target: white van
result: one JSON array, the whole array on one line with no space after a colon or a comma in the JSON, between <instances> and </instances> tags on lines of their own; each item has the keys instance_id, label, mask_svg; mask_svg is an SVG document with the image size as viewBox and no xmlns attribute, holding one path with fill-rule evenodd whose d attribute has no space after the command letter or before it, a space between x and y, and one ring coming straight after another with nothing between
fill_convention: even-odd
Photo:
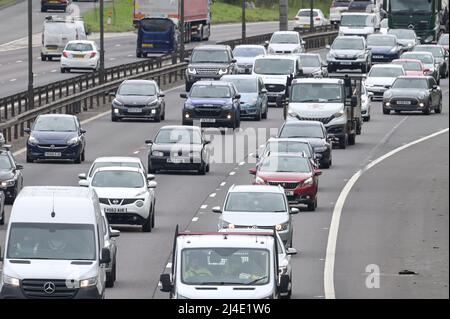
<instances>
[{"instance_id":1,"label":"white van","mask_svg":"<svg viewBox=\"0 0 450 319\"><path fill-rule=\"evenodd\" d=\"M23 188L13 205L6 236L5 249L3 259L3 270L0 282L0 298L53 298L57 299L72 298L103 298L105 291L106 270L105 266L111 262L111 254L105 243L106 234L105 229L102 225L102 218L98 198L94 191L87 188L73 187L66 187L35 186Z\"/></svg>"},{"instance_id":2,"label":"white van","mask_svg":"<svg viewBox=\"0 0 450 319\"><path fill-rule=\"evenodd\" d=\"M87 39L87 36L83 21L77 18L69 18L53 16L47 16L43 24L42 36L41 61L51 60L55 57L60 57L67 43L68 42L74 40L83 40Z\"/></svg>"}]
</instances>

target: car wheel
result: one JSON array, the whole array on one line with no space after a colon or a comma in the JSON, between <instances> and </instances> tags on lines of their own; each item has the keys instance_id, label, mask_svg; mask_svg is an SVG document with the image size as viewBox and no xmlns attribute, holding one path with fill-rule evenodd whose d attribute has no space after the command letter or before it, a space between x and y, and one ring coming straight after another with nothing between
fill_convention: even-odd
<instances>
[{"instance_id":1,"label":"car wheel","mask_svg":"<svg viewBox=\"0 0 450 319\"><path fill-rule=\"evenodd\" d=\"M430 107L428 105L426 109L422 111L424 115L430 115L431 111Z\"/></svg>"},{"instance_id":2,"label":"car wheel","mask_svg":"<svg viewBox=\"0 0 450 319\"><path fill-rule=\"evenodd\" d=\"M326 162L325 162L320 165L320 169L321 168L327 169L330 168L331 161L330 160Z\"/></svg>"},{"instance_id":3,"label":"car wheel","mask_svg":"<svg viewBox=\"0 0 450 319\"><path fill-rule=\"evenodd\" d=\"M32 163L35 161L27 154L26 158L26 162L28 163Z\"/></svg>"},{"instance_id":4,"label":"car wheel","mask_svg":"<svg viewBox=\"0 0 450 319\"><path fill-rule=\"evenodd\" d=\"M114 287L115 277L116 267L116 263L114 259L112 269L110 273L106 273L106 286L107 288L111 288Z\"/></svg>"},{"instance_id":5,"label":"car wheel","mask_svg":"<svg viewBox=\"0 0 450 319\"><path fill-rule=\"evenodd\" d=\"M262 116L261 112L262 114L262 110L259 110L258 114L255 116L255 120L257 121L261 121Z\"/></svg>"},{"instance_id":6,"label":"car wheel","mask_svg":"<svg viewBox=\"0 0 450 319\"><path fill-rule=\"evenodd\" d=\"M206 173L206 164L203 162L202 161L200 169L198 170L198 174L201 175L205 175Z\"/></svg>"},{"instance_id":7,"label":"car wheel","mask_svg":"<svg viewBox=\"0 0 450 319\"><path fill-rule=\"evenodd\" d=\"M207 173L210 172L210 164L207 164L206 167L206 171Z\"/></svg>"},{"instance_id":8,"label":"car wheel","mask_svg":"<svg viewBox=\"0 0 450 319\"><path fill-rule=\"evenodd\" d=\"M114 122L118 122L119 120L120 119L112 114L111 117L111 121Z\"/></svg>"},{"instance_id":9,"label":"car wheel","mask_svg":"<svg viewBox=\"0 0 450 319\"><path fill-rule=\"evenodd\" d=\"M154 228L155 226L155 203L152 208L152 216L151 227Z\"/></svg>"},{"instance_id":10,"label":"car wheel","mask_svg":"<svg viewBox=\"0 0 450 319\"><path fill-rule=\"evenodd\" d=\"M3 208L0 220L0 225L4 225L5 223L5 213L4 208Z\"/></svg>"},{"instance_id":11,"label":"car wheel","mask_svg":"<svg viewBox=\"0 0 450 319\"><path fill-rule=\"evenodd\" d=\"M266 110L265 111L262 115L262 119L267 119L268 113L268 106L266 106Z\"/></svg>"},{"instance_id":12,"label":"car wheel","mask_svg":"<svg viewBox=\"0 0 450 319\"><path fill-rule=\"evenodd\" d=\"M160 113L156 115L154 119L154 121L158 123L159 122L161 121L161 113Z\"/></svg>"},{"instance_id":13,"label":"car wheel","mask_svg":"<svg viewBox=\"0 0 450 319\"><path fill-rule=\"evenodd\" d=\"M356 142L356 134L350 134L348 137L348 144L350 145L354 145Z\"/></svg>"},{"instance_id":14,"label":"car wheel","mask_svg":"<svg viewBox=\"0 0 450 319\"><path fill-rule=\"evenodd\" d=\"M65 73L66 71L66 69L65 68L61 68L61 73Z\"/></svg>"},{"instance_id":15,"label":"car wheel","mask_svg":"<svg viewBox=\"0 0 450 319\"><path fill-rule=\"evenodd\" d=\"M440 114L442 111L442 99L441 97L437 108L434 109L434 111L436 114Z\"/></svg>"},{"instance_id":16,"label":"car wheel","mask_svg":"<svg viewBox=\"0 0 450 319\"><path fill-rule=\"evenodd\" d=\"M80 164L82 161L82 153L78 154L80 155L73 161L77 164Z\"/></svg>"},{"instance_id":17,"label":"car wheel","mask_svg":"<svg viewBox=\"0 0 450 319\"><path fill-rule=\"evenodd\" d=\"M317 207L317 197L315 197L315 199L311 202L307 204L307 210L310 211L315 211Z\"/></svg>"},{"instance_id":18,"label":"car wheel","mask_svg":"<svg viewBox=\"0 0 450 319\"><path fill-rule=\"evenodd\" d=\"M383 114L385 115L389 115L391 113L390 110L389 110L385 108L383 108Z\"/></svg>"},{"instance_id":19,"label":"car wheel","mask_svg":"<svg viewBox=\"0 0 450 319\"><path fill-rule=\"evenodd\" d=\"M142 231L145 232L150 232L152 231L151 222L152 217L151 210L148 217L149 218L147 218L142 226Z\"/></svg>"},{"instance_id":20,"label":"car wheel","mask_svg":"<svg viewBox=\"0 0 450 319\"><path fill-rule=\"evenodd\" d=\"M46 61L47 59L47 57L45 55L41 54L41 61Z\"/></svg>"},{"instance_id":21,"label":"car wheel","mask_svg":"<svg viewBox=\"0 0 450 319\"><path fill-rule=\"evenodd\" d=\"M347 141L347 135L344 136L339 138L339 147L342 149L346 149Z\"/></svg>"},{"instance_id":22,"label":"car wheel","mask_svg":"<svg viewBox=\"0 0 450 319\"><path fill-rule=\"evenodd\" d=\"M85 149L84 149L81 155L81 161L84 162L85 160Z\"/></svg>"}]
</instances>

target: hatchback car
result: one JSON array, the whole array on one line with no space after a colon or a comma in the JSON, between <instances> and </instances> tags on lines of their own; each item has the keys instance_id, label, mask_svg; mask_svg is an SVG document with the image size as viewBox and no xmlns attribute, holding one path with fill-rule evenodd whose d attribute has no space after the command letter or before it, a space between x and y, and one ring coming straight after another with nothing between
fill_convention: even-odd
<instances>
[{"instance_id":1,"label":"hatchback car","mask_svg":"<svg viewBox=\"0 0 450 319\"><path fill-rule=\"evenodd\" d=\"M233 83L241 96L240 99L240 119L249 118L259 121L262 119L266 119L268 114L268 98L267 94L268 92L261 76L257 75L224 75L221 80Z\"/></svg>"},{"instance_id":2,"label":"hatchback car","mask_svg":"<svg viewBox=\"0 0 450 319\"><path fill-rule=\"evenodd\" d=\"M424 66L420 60L410 59L397 59L392 61L392 64L397 64L402 65L404 69L407 76L419 76L426 75L429 70L426 68Z\"/></svg>"},{"instance_id":3,"label":"hatchback car","mask_svg":"<svg viewBox=\"0 0 450 319\"><path fill-rule=\"evenodd\" d=\"M258 185L233 185L229 189L224 202L223 209L219 207L213 207L212 212L220 214L218 225L218 229L227 228L246 228L254 226L261 228L276 228L283 242L286 247L292 247L293 229L291 214L295 214L299 213L298 208L290 208L285 194L283 188L278 186Z\"/></svg>"},{"instance_id":4,"label":"hatchback car","mask_svg":"<svg viewBox=\"0 0 450 319\"><path fill-rule=\"evenodd\" d=\"M140 158L136 157L127 157L113 156L111 157L100 157L95 160L90 167L87 174L85 173L80 173L77 177L81 180L85 179L89 181L92 177L96 169L103 167L133 167L142 169L146 174L146 169Z\"/></svg>"},{"instance_id":5,"label":"hatchback car","mask_svg":"<svg viewBox=\"0 0 450 319\"><path fill-rule=\"evenodd\" d=\"M374 93L373 94L372 100L381 100L385 91L390 88L397 77L401 76L406 75L402 65L394 64L379 64L373 66L368 74L364 84L368 92Z\"/></svg>"},{"instance_id":6,"label":"hatchback car","mask_svg":"<svg viewBox=\"0 0 450 319\"><path fill-rule=\"evenodd\" d=\"M36 160L71 160L76 163L80 163L85 160L86 141L85 136L86 131L81 128L81 124L76 116L63 114L44 114L37 117L32 127L23 130L30 135L27 140L27 151L26 160L28 164Z\"/></svg>"},{"instance_id":7,"label":"hatchback car","mask_svg":"<svg viewBox=\"0 0 450 319\"><path fill-rule=\"evenodd\" d=\"M200 128L196 126L164 126L158 132L154 140L145 140L149 146L148 159L148 172L154 173L160 170L195 170L201 175L205 175L210 169L210 149L208 145L211 142L205 138L202 133Z\"/></svg>"},{"instance_id":8,"label":"hatchback car","mask_svg":"<svg viewBox=\"0 0 450 319\"><path fill-rule=\"evenodd\" d=\"M398 44L397 39L395 35L383 34L372 34L367 36L367 44L372 53L372 62L389 62L395 59L398 59L404 49Z\"/></svg>"},{"instance_id":9,"label":"hatchback car","mask_svg":"<svg viewBox=\"0 0 450 319\"><path fill-rule=\"evenodd\" d=\"M165 95L156 82L152 80L125 80L118 89L116 93L110 93L115 96L111 106L111 120L114 122L124 119L149 119L158 122L165 119Z\"/></svg>"},{"instance_id":10,"label":"hatchback car","mask_svg":"<svg viewBox=\"0 0 450 319\"><path fill-rule=\"evenodd\" d=\"M7 203L13 203L16 197L19 193L23 187L23 166L19 164L15 161L14 157L8 147L2 146L0 144L0 189L4 194L5 199Z\"/></svg>"},{"instance_id":11,"label":"hatchback car","mask_svg":"<svg viewBox=\"0 0 450 319\"><path fill-rule=\"evenodd\" d=\"M338 36L333 42L331 46L327 46L330 50L327 56L328 70L329 73L333 73L337 70L346 69L360 69L362 73L366 73L370 70L372 63L372 53L368 48L365 39L359 36Z\"/></svg>"},{"instance_id":12,"label":"hatchback car","mask_svg":"<svg viewBox=\"0 0 450 319\"><path fill-rule=\"evenodd\" d=\"M270 54L284 54L301 53L305 51L304 47L305 43L301 38L299 33L295 31L277 31L272 34L270 41L266 41L267 51Z\"/></svg>"},{"instance_id":13,"label":"hatchback car","mask_svg":"<svg viewBox=\"0 0 450 319\"><path fill-rule=\"evenodd\" d=\"M436 81L439 85L440 79L439 70L436 66L435 60L433 54L429 52L418 51L416 52L407 52L403 53L400 57L400 59L413 59L420 60L424 66L428 71L425 75L434 77Z\"/></svg>"},{"instance_id":14,"label":"hatchback car","mask_svg":"<svg viewBox=\"0 0 450 319\"><path fill-rule=\"evenodd\" d=\"M103 167L97 169L94 173L91 181L83 180L78 181L80 186L89 187L95 190L99 198L100 208L105 214L110 224L121 224L142 225L142 232L151 232L155 225L155 194L154 189L158 184L152 180L155 176L147 176L140 168L124 167Z\"/></svg>"},{"instance_id":15,"label":"hatchback car","mask_svg":"<svg viewBox=\"0 0 450 319\"><path fill-rule=\"evenodd\" d=\"M294 18L294 28L303 29L309 29L310 25L311 9L300 9L297 14ZM330 22L325 16L321 9L313 9L313 19L314 27L321 26L329 25L331 23Z\"/></svg>"},{"instance_id":16,"label":"hatchback car","mask_svg":"<svg viewBox=\"0 0 450 319\"><path fill-rule=\"evenodd\" d=\"M449 65L448 58L449 60L449 55L441 45L417 45L413 50L413 52L428 52L432 53L435 61L435 65L437 70L438 70L440 78L447 78L449 73Z\"/></svg>"},{"instance_id":17,"label":"hatchback car","mask_svg":"<svg viewBox=\"0 0 450 319\"><path fill-rule=\"evenodd\" d=\"M290 205L306 204L308 211L315 211L317 207L318 177L322 172L314 167L307 157L301 157L295 154L283 153L272 153L259 164L257 169L251 169L249 172L255 176L254 184L263 185L283 186Z\"/></svg>"},{"instance_id":18,"label":"hatchback car","mask_svg":"<svg viewBox=\"0 0 450 319\"><path fill-rule=\"evenodd\" d=\"M60 68L62 73L69 72L72 70L90 70L94 71L98 70L99 66L99 51L94 41L84 40L74 40L67 43L62 53L60 63Z\"/></svg>"}]
</instances>

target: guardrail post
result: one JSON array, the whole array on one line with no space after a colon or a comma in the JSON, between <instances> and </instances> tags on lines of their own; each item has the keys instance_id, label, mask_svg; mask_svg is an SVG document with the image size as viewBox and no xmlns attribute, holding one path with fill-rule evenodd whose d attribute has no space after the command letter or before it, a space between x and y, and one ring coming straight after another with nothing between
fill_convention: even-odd
<instances>
[{"instance_id":1,"label":"guardrail post","mask_svg":"<svg viewBox=\"0 0 450 319\"><path fill-rule=\"evenodd\" d=\"M7 119L8 119L8 110L7 105L8 107L8 102L6 98L4 100L4 118Z\"/></svg>"},{"instance_id":2,"label":"guardrail post","mask_svg":"<svg viewBox=\"0 0 450 319\"><path fill-rule=\"evenodd\" d=\"M89 109L93 109L93 96L90 96L89 99L89 105L90 103L89 108Z\"/></svg>"},{"instance_id":3,"label":"guardrail post","mask_svg":"<svg viewBox=\"0 0 450 319\"><path fill-rule=\"evenodd\" d=\"M59 97L61 100L62 96L62 83L60 82L58 82L59 90Z\"/></svg>"},{"instance_id":4,"label":"guardrail post","mask_svg":"<svg viewBox=\"0 0 450 319\"><path fill-rule=\"evenodd\" d=\"M53 83L52 86L52 101L55 101L56 100L55 95L55 83Z\"/></svg>"},{"instance_id":5,"label":"guardrail post","mask_svg":"<svg viewBox=\"0 0 450 319\"><path fill-rule=\"evenodd\" d=\"M15 124L14 127L14 139L18 139L18 124Z\"/></svg>"},{"instance_id":6,"label":"guardrail post","mask_svg":"<svg viewBox=\"0 0 450 319\"><path fill-rule=\"evenodd\" d=\"M14 96L12 96L11 99L11 117L15 117L15 103Z\"/></svg>"},{"instance_id":7,"label":"guardrail post","mask_svg":"<svg viewBox=\"0 0 450 319\"><path fill-rule=\"evenodd\" d=\"M12 135L11 137L12 133L12 127L8 127L7 134L6 133L7 140L9 143L12 139Z\"/></svg>"},{"instance_id":8,"label":"guardrail post","mask_svg":"<svg viewBox=\"0 0 450 319\"><path fill-rule=\"evenodd\" d=\"M23 122L21 123L20 124L20 131L19 129L20 133L20 137L23 137L24 135L24 122Z\"/></svg>"},{"instance_id":9,"label":"guardrail post","mask_svg":"<svg viewBox=\"0 0 450 319\"><path fill-rule=\"evenodd\" d=\"M22 98L20 95L18 98L18 114L21 114L22 110ZM29 102L28 105L30 104Z\"/></svg>"}]
</instances>

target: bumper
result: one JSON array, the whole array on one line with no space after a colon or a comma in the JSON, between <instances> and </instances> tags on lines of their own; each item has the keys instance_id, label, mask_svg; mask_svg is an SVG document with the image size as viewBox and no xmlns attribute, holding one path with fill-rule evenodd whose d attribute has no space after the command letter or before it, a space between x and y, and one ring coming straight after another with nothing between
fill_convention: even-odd
<instances>
[{"instance_id":1,"label":"bumper","mask_svg":"<svg viewBox=\"0 0 450 319\"><path fill-rule=\"evenodd\" d=\"M22 288L3 285L2 289L0 293L0 299L57 299L61 299L61 297L53 297L50 295L43 297L32 297L25 295L25 294ZM74 295L67 298L62 299L101 299L103 294L99 294L97 287L93 285L93 287L82 288L77 290Z\"/></svg>"},{"instance_id":2,"label":"bumper","mask_svg":"<svg viewBox=\"0 0 450 319\"><path fill-rule=\"evenodd\" d=\"M127 220L128 219L133 222L138 220L143 221L148 218L149 214L150 208L149 200L144 200L144 204L142 207L138 207L134 204L120 205L107 205L100 202L100 209L105 212L106 216L108 217L108 221L112 224L112 220L118 219L123 219ZM118 210L122 209L123 212L117 212L111 213L104 210L109 208L118 209ZM140 221L136 224L142 224ZM136 218L133 217L136 216Z\"/></svg>"},{"instance_id":3,"label":"bumper","mask_svg":"<svg viewBox=\"0 0 450 319\"><path fill-rule=\"evenodd\" d=\"M278 101L276 100L281 97L283 100L286 96L285 90L280 92L268 92L267 96L268 98L268 103L273 104L274 104Z\"/></svg>"},{"instance_id":4,"label":"bumper","mask_svg":"<svg viewBox=\"0 0 450 319\"><path fill-rule=\"evenodd\" d=\"M61 67L65 68L78 69L95 69L97 66L98 60L96 59L69 59L62 56L61 59Z\"/></svg>"},{"instance_id":5,"label":"bumper","mask_svg":"<svg viewBox=\"0 0 450 319\"><path fill-rule=\"evenodd\" d=\"M387 110L402 111L422 111L427 109L428 108L428 104L427 103L423 103L422 102L423 106L420 106L420 103L408 105L401 105L395 104L385 101L383 103L383 108Z\"/></svg>"},{"instance_id":6,"label":"bumper","mask_svg":"<svg viewBox=\"0 0 450 319\"><path fill-rule=\"evenodd\" d=\"M367 91L373 93L372 100L377 100L381 101L383 98L384 92L388 90L388 88L384 87L366 87Z\"/></svg>"},{"instance_id":7,"label":"bumper","mask_svg":"<svg viewBox=\"0 0 450 319\"><path fill-rule=\"evenodd\" d=\"M113 117L121 119L124 118L128 118L143 119L141 118L153 119L157 116L160 115L161 110L160 107L147 107L139 108L140 112L130 112L129 108L125 107L121 107L113 106L111 111Z\"/></svg>"},{"instance_id":8,"label":"bumper","mask_svg":"<svg viewBox=\"0 0 450 319\"><path fill-rule=\"evenodd\" d=\"M146 219L139 214L133 213L107 213L106 216L110 224L117 224L138 225L142 225L145 223ZM148 216L148 211L147 214Z\"/></svg>"},{"instance_id":9,"label":"bumper","mask_svg":"<svg viewBox=\"0 0 450 319\"><path fill-rule=\"evenodd\" d=\"M186 82L193 84L198 81L205 80L220 80L222 76L223 75L214 74L210 74L194 75L186 74Z\"/></svg>"},{"instance_id":10,"label":"bumper","mask_svg":"<svg viewBox=\"0 0 450 319\"><path fill-rule=\"evenodd\" d=\"M27 157L33 160L74 160L78 159L81 153L83 148L81 144L69 145L63 148L57 148L53 149L49 148L43 148L37 145L33 145L27 144Z\"/></svg>"},{"instance_id":11,"label":"bumper","mask_svg":"<svg viewBox=\"0 0 450 319\"><path fill-rule=\"evenodd\" d=\"M10 200L14 198L16 194L15 195L16 189L16 185L12 185L14 186L4 187L6 188L0 187L0 191L4 191L3 192L5 196L5 199L9 199Z\"/></svg>"},{"instance_id":12,"label":"bumper","mask_svg":"<svg viewBox=\"0 0 450 319\"><path fill-rule=\"evenodd\" d=\"M56 10L66 10L67 6L67 4L65 3L59 4L61 3L46 3L48 4L43 4L42 3L41 8L45 9Z\"/></svg>"},{"instance_id":13,"label":"bumper","mask_svg":"<svg viewBox=\"0 0 450 319\"><path fill-rule=\"evenodd\" d=\"M252 72L253 66L244 67L242 66L237 66L236 70L237 74L252 74Z\"/></svg>"},{"instance_id":14,"label":"bumper","mask_svg":"<svg viewBox=\"0 0 450 319\"><path fill-rule=\"evenodd\" d=\"M287 196L288 201L290 205L303 204L307 204L314 200L315 197L317 193L317 188L314 184L313 186L307 187L303 187L299 190L295 190L293 196Z\"/></svg>"},{"instance_id":15,"label":"bumper","mask_svg":"<svg viewBox=\"0 0 450 319\"><path fill-rule=\"evenodd\" d=\"M396 53L397 54L373 54L372 57L372 62L390 62L395 59L399 59L399 57L400 55Z\"/></svg>"},{"instance_id":16,"label":"bumper","mask_svg":"<svg viewBox=\"0 0 450 319\"><path fill-rule=\"evenodd\" d=\"M231 128L235 125L236 117L234 110L222 110L218 115L212 116L202 115L202 116L195 114L195 110L183 110L183 125L193 125L194 122L200 122L202 127L227 127Z\"/></svg>"},{"instance_id":17,"label":"bumper","mask_svg":"<svg viewBox=\"0 0 450 319\"><path fill-rule=\"evenodd\" d=\"M152 169L159 170L197 170L201 169L201 158L192 158L178 159L178 162L175 163L176 160L168 157L153 157L153 155L150 159Z\"/></svg>"},{"instance_id":18,"label":"bumper","mask_svg":"<svg viewBox=\"0 0 450 319\"><path fill-rule=\"evenodd\" d=\"M367 61L365 60L336 60L332 59L334 60L328 60L328 67L331 67L337 70L340 69L361 69L367 65Z\"/></svg>"},{"instance_id":19,"label":"bumper","mask_svg":"<svg viewBox=\"0 0 450 319\"><path fill-rule=\"evenodd\" d=\"M47 49L43 48L41 51L41 55L49 57L60 57L62 56L62 52L64 48L62 46L61 48L53 49Z\"/></svg>"},{"instance_id":20,"label":"bumper","mask_svg":"<svg viewBox=\"0 0 450 319\"><path fill-rule=\"evenodd\" d=\"M241 107L240 112L240 118L255 118L259 115L258 114L262 113L262 108L255 105L254 106L246 107Z\"/></svg>"}]
</instances>

